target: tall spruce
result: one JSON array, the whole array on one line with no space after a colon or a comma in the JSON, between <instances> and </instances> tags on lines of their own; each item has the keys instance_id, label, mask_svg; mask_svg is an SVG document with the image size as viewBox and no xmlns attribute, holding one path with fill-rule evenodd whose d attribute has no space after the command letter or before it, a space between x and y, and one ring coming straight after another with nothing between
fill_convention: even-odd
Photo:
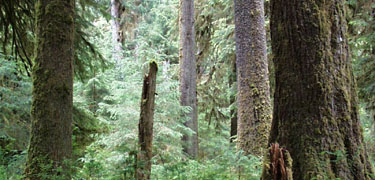
<instances>
[{"instance_id":1,"label":"tall spruce","mask_svg":"<svg viewBox=\"0 0 375 180\"><path fill-rule=\"evenodd\" d=\"M36 7L36 40L35 59L32 70L32 74L33 88L32 93L33 97L31 110L32 124L31 136L25 172L25 178L32 180L46 179L46 175L48 176L62 175L58 167L62 167L63 173L67 166L63 166L63 161L70 158L72 154L72 139L73 75L73 62L74 50L73 46L74 32L74 0L38 0ZM64 178L69 180L69 177Z\"/></svg>"},{"instance_id":2,"label":"tall spruce","mask_svg":"<svg viewBox=\"0 0 375 180\"><path fill-rule=\"evenodd\" d=\"M179 22L180 44L179 56L180 56L180 102L181 106L186 106L191 108L191 111L182 115L187 121L184 123L186 127L190 128L193 132L192 134L188 133L185 133L182 138L183 142L183 150L189 155L194 158L198 155L198 132L197 109L197 103L196 80L196 63L194 47L195 46L194 15L194 0L180 0L180 15Z\"/></svg>"},{"instance_id":3,"label":"tall spruce","mask_svg":"<svg viewBox=\"0 0 375 180\"><path fill-rule=\"evenodd\" d=\"M276 83L274 106L274 117L271 132L270 142L277 142L289 151L293 161L293 178L301 180L306 179L356 179L360 180L371 179L370 174L372 173L371 166L367 158L366 150L363 140L358 111L358 100L356 90L356 83L352 72L351 59L348 46L347 35L347 23L345 17L345 0L333 0L321 1L309 0L303 1L271 0L271 27L272 47L274 55Z\"/></svg>"},{"instance_id":4,"label":"tall spruce","mask_svg":"<svg viewBox=\"0 0 375 180\"><path fill-rule=\"evenodd\" d=\"M238 88L238 147L247 154L262 155L263 151L267 146L267 142L272 120L272 110L270 98L270 92L268 72L268 63L266 53L266 37L264 11L264 0L234 0L235 18L235 29L236 51L237 80Z\"/></svg>"}]
</instances>

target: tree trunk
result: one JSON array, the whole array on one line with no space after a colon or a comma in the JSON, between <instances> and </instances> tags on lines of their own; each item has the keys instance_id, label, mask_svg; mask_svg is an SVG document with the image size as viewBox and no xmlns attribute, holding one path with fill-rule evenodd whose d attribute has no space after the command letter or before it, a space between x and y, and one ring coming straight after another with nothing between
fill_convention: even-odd
<instances>
[{"instance_id":1,"label":"tree trunk","mask_svg":"<svg viewBox=\"0 0 375 180\"><path fill-rule=\"evenodd\" d=\"M153 133L154 111L155 102L156 84L156 76L158 68L156 62L150 62L150 69L148 75L144 77L141 104L141 110L139 126L139 141L140 151L138 154L138 158L137 179L139 180L150 179L151 169L152 161L151 163L152 155L152 145Z\"/></svg>"},{"instance_id":2,"label":"tree trunk","mask_svg":"<svg viewBox=\"0 0 375 180\"><path fill-rule=\"evenodd\" d=\"M122 55L122 49L123 35L120 24L121 10L121 4L120 0L111 0L111 14L112 18L111 22L112 34L112 38L113 48L112 57L115 61L118 66L123 56Z\"/></svg>"},{"instance_id":3,"label":"tree trunk","mask_svg":"<svg viewBox=\"0 0 375 180\"><path fill-rule=\"evenodd\" d=\"M237 134L237 120L238 122L237 113L237 107L235 106L236 100L236 88L238 87L233 87L237 80L236 77L236 59L234 54L232 59L233 59L231 63L231 68L232 70L229 76L229 88L233 90L230 95L230 104L231 108L230 109L231 125L230 138L230 142L232 142L236 139L235 137Z\"/></svg>"},{"instance_id":4,"label":"tree trunk","mask_svg":"<svg viewBox=\"0 0 375 180\"><path fill-rule=\"evenodd\" d=\"M74 50L73 46L74 28L74 0L38 0L36 7L36 53L32 76L33 86L33 96L31 112L32 123L31 138L25 172L25 179L37 180L42 179L41 175L56 176L62 176L61 172L56 172L59 166L66 170L68 167L63 165L63 160L71 158L72 150L72 140L73 76L73 58ZM70 179L68 174L64 179Z\"/></svg>"},{"instance_id":5,"label":"tree trunk","mask_svg":"<svg viewBox=\"0 0 375 180\"><path fill-rule=\"evenodd\" d=\"M236 50L237 75L238 89L238 146L247 154L262 155L263 151L267 148L267 142L271 124L272 116L272 110L270 98L270 93L268 71L268 63L266 53L266 39L264 13L264 5L263 0L235 0L235 28Z\"/></svg>"},{"instance_id":6,"label":"tree trunk","mask_svg":"<svg viewBox=\"0 0 375 180\"><path fill-rule=\"evenodd\" d=\"M182 118L186 119L185 126L191 129L195 133L191 134L184 134L182 139L183 143L183 150L189 155L194 158L197 156L198 150L198 132L197 109L197 103L196 80L196 64L194 46L195 46L194 21L194 0L180 0L180 17L179 21L180 39L180 48L179 52L180 56L180 102L181 106L186 106L191 108L191 112L182 114Z\"/></svg>"},{"instance_id":7,"label":"tree trunk","mask_svg":"<svg viewBox=\"0 0 375 180\"><path fill-rule=\"evenodd\" d=\"M345 0L331 0L321 1L309 0L303 1L271 0L271 26L272 46L274 54L276 84L274 108L274 117L271 132L270 142L277 142L289 151L293 161L293 179L334 179L339 178L343 180L356 179L361 180L370 179L371 167L367 158L366 150L363 140L358 111L356 90L347 40L347 29L344 12L345 6Z\"/></svg>"}]
</instances>

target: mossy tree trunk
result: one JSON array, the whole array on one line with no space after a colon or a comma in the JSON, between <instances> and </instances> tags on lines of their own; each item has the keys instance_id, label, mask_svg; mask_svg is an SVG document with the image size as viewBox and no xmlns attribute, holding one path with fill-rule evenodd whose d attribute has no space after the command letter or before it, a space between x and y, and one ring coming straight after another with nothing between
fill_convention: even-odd
<instances>
[{"instance_id":1,"label":"mossy tree trunk","mask_svg":"<svg viewBox=\"0 0 375 180\"><path fill-rule=\"evenodd\" d=\"M271 0L271 27L272 47L274 54L276 85L274 105L274 117L271 132L270 142L277 142L289 151L293 161L293 178L301 180L320 179L356 179L360 180L371 179L369 175L372 171L367 157L359 120L355 80L352 71L351 62L346 35L347 29L344 12L345 8L345 0L329 0L323 1L307 0L303 1Z\"/></svg>"},{"instance_id":2,"label":"mossy tree trunk","mask_svg":"<svg viewBox=\"0 0 375 180\"><path fill-rule=\"evenodd\" d=\"M153 133L154 111L155 104L156 82L156 76L158 68L156 62L150 62L150 69L148 75L144 77L142 94L141 105L141 111L139 125L139 137L138 135L139 140L140 152L138 153L137 176L138 180L150 179L152 162L151 163L152 157L152 147Z\"/></svg>"},{"instance_id":3,"label":"mossy tree trunk","mask_svg":"<svg viewBox=\"0 0 375 180\"><path fill-rule=\"evenodd\" d=\"M74 0L38 0L36 7L36 54L34 63L32 76L33 86L33 96L31 112L32 124L31 136L25 172L25 179L40 180L42 175L54 176L57 175L63 175L56 168L60 166L65 171L67 166L63 166L63 161L70 158L72 153L72 139L73 77L73 56L74 50L73 46L74 28Z\"/></svg>"},{"instance_id":4,"label":"mossy tree trunk","mask_svg":"<svg viewBox=\"0 0 375 180\"><path fill-rule=\"evenodd\" d=\"M186 119L185 126L194 132L191 134L185 133L182 138L183 144L183 150L189 155L193 158L196 158L198 151L198 131L197 108L197 103L196 80L196 63L194 47L195 47L194 14L194 0L180 0L180 17L179 21L180 41L180 48L179 52L180 60L180 102L181 106L186 106L191 108L191 112L182 114L182 118Z\"/></svg>"},{"instance_id":5,"label":"mossy tree trunk","mask_svg":"<svg viewBox=\"0 0 375 180\"><path fill-rule=\"evenodd\" d=\"M264 4L263 0L234 0L235 18L235 28L236 50L237 77L238 91L238 146L247 154L262 155L263 151L267 148L267 143L269 132L271 126L272 112L270 97L270 93L268 71L268 63L266 53L266 38L264 12Z\"/></svg>"}]
</instances>

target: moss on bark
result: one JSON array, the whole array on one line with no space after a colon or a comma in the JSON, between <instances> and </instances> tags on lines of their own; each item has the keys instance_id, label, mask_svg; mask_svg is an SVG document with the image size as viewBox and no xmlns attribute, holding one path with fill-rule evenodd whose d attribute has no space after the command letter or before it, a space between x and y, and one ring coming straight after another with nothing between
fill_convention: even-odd
<instances>
[{"instance_id":1,"label":"moss on bark","mask_svg":"<svg viewBox=\"0 0 375 180\"><path fill-rule=\"evenodd\" d=\"M34 61L32 78L33 84L33 96L31 112L32 121L32 125L30 145L28 151L28 157L25 172L25 178L35 180L42 179L44 175L52 176L62 174L54 170L60 166L64 169L63 160L71 158L72 148L72 128L71 130L72 114L73 74L73 47L74 25L74 0L39 0L36 5L36 45L35 52L36 56Z\"/></svg>"},{"instance_id":2,"label":"moss on bark","mask_svg":"<svg viewBox=\"0 0 375 180\"><path fill-rule=\"evenodd\" d=\"M268 63L266 53L266 39L264 19L264 4L263 0L235 0L235 23L236 45L236 57L238 89L238 146L247 154L252 154L260 156L267 147L267 141L271 125L272 113L268 72Z\"/></svg>"},{"instance_id":3,"label":"moss on bark","mask_svg":"<svg viewBox=\"0 0 375 180\"><path fill-rule=\"evenodd\" d=\"M288 149L293 160L293 173L294 179L333 179L338 178L343 179L372 179L369 175L373 172L369 163L363 141L358 112L356 86L352 71L350 55L346 35L347 31L346 22L344 17L345 1L341 0L316 1L312 0L302 1L290 1L284 0L278 1L273 0L271 4L271 29L272 45L275 59L276 85L274 107L274 117L272 125L270 142L277 142Z\"/></svg>"}]
</instances>

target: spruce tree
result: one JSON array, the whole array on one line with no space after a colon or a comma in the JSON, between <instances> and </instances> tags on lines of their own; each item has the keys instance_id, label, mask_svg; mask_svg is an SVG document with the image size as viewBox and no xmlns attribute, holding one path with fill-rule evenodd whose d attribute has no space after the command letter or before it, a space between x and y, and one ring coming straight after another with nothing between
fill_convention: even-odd
<instances>
[{"instance_id":1,"label":"spruce tree","mask_svg":"<svg viewBox=\"0 0 375 180\"><path fill-rule=\"evenodd\" d=\"M33 64L32 73L33 88L32 93L33 98L31 111L32 123L31 137L25 173L25 178L31 180L46 179L46 175L50 178L56 175L63 175L57 170L60 166L64 172L67 168L63 161L70 158L72 154L72 135L73 81L73 62L74 50L73 46L74 34L74 0L38 0L36 7L36 29L35 60ZM65 179L69 179L68 175Z\"/></svg>"},{"instance_id":2,"label":"spruce tree","mask_svg":"<svg viewBox=\"0 0 375 180\"><path fill-rule=\"evenodd\" d=\"M362 134L358 110L358 102L355 79L352 72L351 60L347 37L347 23L345 17L345 0L333 0L321 1L309 0L305 1L271 0L271 28L272 48L274 55L276 84L274 104L274 112L270 142L276 142L289 151L293 162L293 179L299 179L358 179L362 180L371 179L370 174L372 173L371 166L368 160Z\"/></svg>"}]
</instances>

